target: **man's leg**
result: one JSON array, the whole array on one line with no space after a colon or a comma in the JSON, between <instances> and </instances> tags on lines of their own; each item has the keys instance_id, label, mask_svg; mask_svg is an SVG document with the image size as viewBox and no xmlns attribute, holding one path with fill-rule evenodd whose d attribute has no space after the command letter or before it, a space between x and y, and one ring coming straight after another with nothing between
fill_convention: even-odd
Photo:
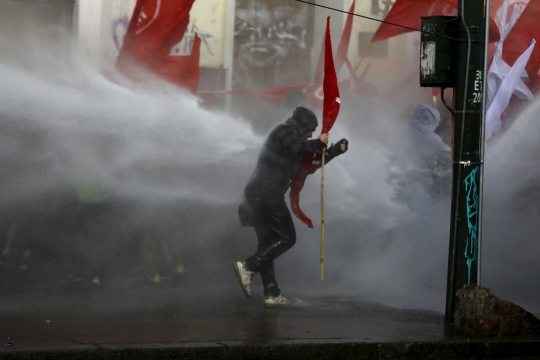
<instances>
[{"instance_id":1,"label":"man's leg","mask_svg":"<svg viewBox=\"0 0 540 360\"><path fill-rule=\"evenodd\" d=\"M271 262L295 245L296 239L296 234L293 222L288 208L284 200L272 203L254 202L255 214L255 229L258 239L258 248L257 252L246 260L246 270L254 272L260 272L262 264Z\"/></svg>"},{"instance_id":2,"label":"man's leg","mask_svg":"<svg viewBox=\"0 0 540 360\"><path fill-rule=\"evenodd\" d=\"M250 204L253 210L254 220L254 227L257 234L258 242L258 251L244 262L237 262L233 264L237 277L242 288L247 297L251 297L251 293L250 286L253 274L262 270L265 264L273 263L273 260L278 257L293 246L296 241L296 235L293 222L291 216L284 199L280 201L268 203L260 201L255 201ZM276 287L272 291L277 290L279 297L279 291L275 278L272 264L271 271L261 275L263 276L263 285L267 278L270 284L272 279Z\"/></svg>"},{"instance_id":3,"label":"man's leg","mask_svg":"<svg viewBox=\"0 0 540 360\"><path fill-rule=\"evenodd\" d=\"M264 289L264 296L278 297L281 293L275 278L274 265L274 261L264 263L260 265L260 273Z\"/></svg>"}]
</instances>

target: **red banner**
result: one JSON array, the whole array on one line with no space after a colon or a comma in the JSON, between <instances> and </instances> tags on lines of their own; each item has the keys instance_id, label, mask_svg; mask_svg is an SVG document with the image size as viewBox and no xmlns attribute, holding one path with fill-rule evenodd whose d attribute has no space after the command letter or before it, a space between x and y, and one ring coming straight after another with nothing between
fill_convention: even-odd
<instances>
[{"instance_id":1,"label":"red banner","mask_svg":"<svg viewBox=\"0 0 540 360\"><path fill-rule=\"evenodd\" d=\"M327 17L327 24L325 42L324 83L323 84L324 93L323 108L323 121L321 134L325 134L329 132L333 126L337 118L340 108L340 99L337 76L333 58L330 31L330 17ZM299 203L301 190L304 186L307 176L317 170L322 158L322 154L310 154L302 159L302 166L300 172L292 182L290 194L290 202L293 213L305 224L310 228L313 228L313 223L305 214L301 209Z\"/></svg>"},{"instance_id":2,"label":"red banner","mask_svg":"<svg viewBox=\"0 0 540 360\"><path fill-rule=\"evenodd\" d=\"M336 57L336 61L335 68L339 72L341 68L346 62L348 58L348 53L353 24L354 19L354 15L355 7L356 0L354 0L351 5L349 12L340 42L338 46Z\"/></svg>"},{"instance_id":3,"label":"red banner","mask_svg":"<svg viewBox=\"0 0 540 360\"><path fill-rule=\"evenodd\" d=\"M528 5L510 32L504 43L503 60L512 66L519 57L530 45L533 38L540 42L540 26L537 25L540 18L540 0L530 0ZM536 91L540 90L540 49L537 43L527 64L526 69L533 87Z\"/></svg>"},{"instance_id":4,"label":"red banner","mask_svg":"<svg viewBox=\"0 0 540 360\"><path fill-rule=\"evenodd\" d=\"M197 88L200 71L199 67L200 39L195 35L191 55L187 56L171 56L170 53L172 48L181 41L189 23L189 13L195 0L138 0L135 7L116 65L121 73L135 80L142 80L141 68L159 76L170 82L181 86L195 92Z\"/></svg>"},{"instance_id":5,"label":"red banner","mask_svg":"<svg viewBox=\"0 0 540 360\"><path fill-rule=\"evenodd\" d=\"M313 83L306 87L306 97L309 105L319 107L322 102L322 84L324 75L325 53L325 46L322 46L315 72ZM348 53L354 18L355 4L357 0L354 0L350 7L346 22L340 41L337 52L336 67L335 67L338 72L344 64L346 64L348 57ZM327 42L325 38L323 45ZM354 72L350 73L354 76Z\"/></svg>"},{"instance_id":6,"label":"red banner","mask_svg":"<svg viewBox=\"0 0 540 360\"><path fill-rule=\"evenodd\" d=\"M380 41L405 33L418 29L419 31L421 24L421 17L430 16L455 16L457 13L457 0L397 0L384 20L391 23L407 27L406 28L386 23L382 23L374 35L372 42ZM498 41L500 34L492 16L490 20L490 42ZM496 12L502 4L498 1L492 1L491 10Z\"/></svg>"}]
</instances>

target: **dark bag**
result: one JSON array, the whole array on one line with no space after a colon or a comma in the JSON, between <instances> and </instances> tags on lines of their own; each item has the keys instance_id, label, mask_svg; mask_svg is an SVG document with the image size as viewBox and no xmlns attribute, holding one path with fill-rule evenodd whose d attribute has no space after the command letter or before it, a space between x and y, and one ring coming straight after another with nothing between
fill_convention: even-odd
<instances>
[{"instance_id":1,"label":"dark bag","mask_svg":"<svg viewBox=\"0 0 540 360\"><path fill-rule=\"evenodd\" d=\"M254 225L253 217L253 213L251 208L249 204L245 201L239 205L238 209L238 213L240 221L242 227L253 227Z\"/></svg>"}]
</instances>

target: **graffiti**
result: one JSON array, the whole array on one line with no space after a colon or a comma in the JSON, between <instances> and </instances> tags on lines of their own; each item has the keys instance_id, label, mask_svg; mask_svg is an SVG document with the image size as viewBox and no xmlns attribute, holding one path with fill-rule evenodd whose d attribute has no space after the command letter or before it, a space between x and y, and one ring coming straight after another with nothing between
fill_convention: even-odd
<instances>
[{"instance_id":1,"label":"graffiti","mask_svg":"<svg viewBox=\"0 0 540 360\"><path fill-rule=\"evenodd\" d=\"M477 178L479 168L477 166L464 180L466 195L467 222L468 230L468 235L464 255L466 259L466 263L468 268L468 283L470 286L471 280L472 263L477 260L478 244L478 227L479 193Z\"/></svg>"},{"instance_id":2,"label":"graffiti","mask_svg":"<svg viewBox=\"0 0 540 360\"><path fill-rule=\"evenodd\" d=\"M236 5L235 26L234 30L235 42L235 52L234 56L236 77L235 82L243 87L250 87L287 86L301 81L293 79L300 73L295 62L301 61L305 64L310 64L310 45L308 39L308 13L312 9L286 0L239 0ZM289 74L289 68L293 73L293 67L297 74ZM309 71L309 67L305 66L301 69Z\"/></svg>"},{"instance_id":3,"label":"graffiti","mask_svg":"<svg viewBox=\"0 0 540 360\"><path fill-rule=\"evenodd\" d=\"M422 28L422 32L425 34L435 34L436 32L436 28L437 24L432 22L425 21L423 24Z\"/></svg>"},{"instance_id":4,"label":"graffiti","mask_svg":"<svg viewBox=\"0 0 540 360\"><path fill-rule=\"evenodd\" d=\"M118 50L120 50L122 44L129 25L129 18L126 16L120 18L113 21L111 25L111 35L115 45ZM121 36L118 34L121 29L123 32Z\"/></svg>"},{"instance_id":5,"label":"graffiti","mask_svg":"<svg viewBox=\"0 0 540 360\"><path fill-rule=\"evenodd\" d=\"M240 47L240 51L239 55L250 64L259 67L265 67L277 61L281 58L286 58L291 48L295 46L303 50L307 49L305 39L307 32L290 21L281 22L265 29L260 26L255 27L240 19L235 19L235 36L239 36L245 33L249 33L248 37L250 41L243 43Z\"/></svg>"},{"instance_id":6,"label":"graffiti","mask_svg":"<svg viewBox=\"0 0 540 360\"><path fill-rule=\"evenodd\" d=\"M170 55L178 55L176 56L190 55L195 34L197 32L208 53L212 56L215 56L209 41L214 36L209 32L199 30L194 24L190 32L186 31L184 37L181 42L172 48ZM113 21L111 25L111 36L118 51L120 51L122 45L129 25L129 18L125 16ZM141 13L141 18L145 19L148 17L143 13ZM139 24L141 23L141 19L139 19ZM136 33L139 34L140 30Z\"/></svg>"}]
</instances>

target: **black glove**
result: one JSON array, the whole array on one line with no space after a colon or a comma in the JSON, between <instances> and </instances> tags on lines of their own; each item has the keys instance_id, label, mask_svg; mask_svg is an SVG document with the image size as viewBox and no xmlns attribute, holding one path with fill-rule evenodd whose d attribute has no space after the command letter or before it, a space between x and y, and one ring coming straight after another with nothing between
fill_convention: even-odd
<instances>
[{"instance_id":1,"label":"black glove","mask_svg":"<svg viewBox=\"0 0 540 360\"><path fill-rule=\"evenodd\" d=\"M329 147L327 151L328 155L332 158L336 157L344 153L348 150L348 141L345 139L341 140L335 144L333 144ZM345 149L343 152L341 149L341 145L345 143Z\"/></svg>"}]
</instances>

